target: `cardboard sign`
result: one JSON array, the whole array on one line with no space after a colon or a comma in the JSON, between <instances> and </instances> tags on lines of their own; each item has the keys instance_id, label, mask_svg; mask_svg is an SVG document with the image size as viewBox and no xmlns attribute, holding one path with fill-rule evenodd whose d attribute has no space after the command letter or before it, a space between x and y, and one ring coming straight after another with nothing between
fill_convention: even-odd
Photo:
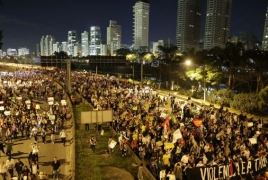
<instances>
[{"instance_id":1,"label":"cardboard sign","mask_svg":"<svg viewBox=\"0 0 268 180\"><path fill-rule=\"evenodd\" d=\"M54 104L53 101L49 101L48 103L49 105L53 105Z\"/></svg>"},{"instance_id":2,"label":"cardboard sign","mask_svg":"<svg viewBox=\"0 0 268 180\"><path fill-rule=\"evenodd\" d=\"M4 104L4 101L0 101L0 104Z\"/></svg>"},{"instance_id":3,"label":"cardboard sign","mask_svg":"<svg viewBox=\"0 0 268 180\"><path fill-rule=\"evenodd\" d=\"M248 123L248 127L252 127L253 126L253 122L248 122L247 125Z\"/></svg>"},{"instance_id":4,"label":"cardboard sign","mask_svg":"<svg viewBox=\"0 0 268 180\"><path fill-rule=\"evenodd\" d=\"M157 143L156 141L156 146L160 147L164 144L163 143L162 141L158 141Z\"/></svg>"},{"instance_id":5,"label":"cardboard sign","mask_svg":"<svg viewBox=\"0 0 268 180\"><path fill-rule=\"evenodd\" d=\"M25 101L26 104L30 104L31 102L31 100L29 100Z\"/></svg>"},{"instance_id":6,"label":"cardboard sign","mask_svg":"<svg viewBox=\"0 0 268 180\"><path fill-rule=\"evenodd\" d=\"M22 100L22 97L16 97L17 100Z\"/></svg>"},{"instance_id":7,"label":"cardboard sign","mask_svg":"<svg viewBox=\"0 0 268 180\"><path fill-rule=\"evenodd\" d=\"M174 148L174 144L172 143L165 143L165 149L173 149Z\"/></svg>"},{"instance_id":8,"label":"cardboard sign","mask_svg":"<svg viewBox=\"0 0 268 180\"><path fill-rule=\"evenodd\" d=\"M0 109L1 111L4 110L4 106L0 106Z\"/></svg>"},{"instance_id":9,"label":"cardboard sign","mask_svg":"<svg viewBox=\"0 0 268 180\"><path fill-rule=\"evenodd\" d=\"M6 116L10 115L10 111L4 111L4 113Z\"/></svg>"},{"instance_id":10,"label":"cardboard sign","mask_svg":"<svg viewBox=\"0 0 268 180\"><path fill-rule=\"evenodd\" d=\"M257 139L255 138L251 138L247 139L252 143L250 144L257 144Z\"/></svg>"},{"instance_id":11,"label":"cardboard sign","mask_svg":"<svg viewBox=\"0 0 268 180\"><path fill-rule=\"evenodd\" d=\"M61 104L62 106L66 106L67 104L66 100L61 100Z\"/></svg>"},{"instance_id":12,"label":"cardboard sign","mask_svg":"<svg viewBox=\"0 0 268 180\"><path fill-rule=\"evenodd\" d=\"M54 97L49 97L48 100L48 102L53 101L54 101Z\"/></svg>"},{"instance_id":13,"label":"cardboard sign","mask_svg":"<svg viewBox=\"0 0 268 180\"><path fill-rule=\"evenodd\" d=\"M38 110L40 109L40 105L38 104L37 103L35 108Z\"/></svg>"},{"instance_id":14,"label":"cardboard sign","mask_svg":"<svg viewBox=\"0 0 268 180\"><path fill-rule=\"evenodd\" d=\"M49 115L49 120L50 120L54 121L55 119L55 115Z\"/></svg>"},{"instance_id":15,"label":"cardboard sign","mask_svg":"<svg viewBox=\"0 0 268 180\"><path fill-rule=\"evenodd\" d=\"M109 148L113 149L116 145L118 143L114 140L112 140L109 145Z\"/></svg>"}]
</instances>

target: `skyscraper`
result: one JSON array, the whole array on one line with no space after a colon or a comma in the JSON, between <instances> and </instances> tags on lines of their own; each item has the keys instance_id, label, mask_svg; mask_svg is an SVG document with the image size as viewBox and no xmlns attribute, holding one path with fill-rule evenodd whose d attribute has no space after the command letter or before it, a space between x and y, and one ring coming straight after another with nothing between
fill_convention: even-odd
<instances>
[{"instance_id":1,"label":"skyscraper","mask_svg":"<svg viewBox=\"0 0 268 180\"><path fill-rule=\"evenodd\" d=\"M47 36L42 36L40 43L40 52L41 56L49 56L53 55L54 51L53 53L53 45L55 41L55 39L50 35L45 35Z\"/></svg>"},{"instance_id":2,"label":"skyscraper","mask_svg":"<svg viewBox=\"0 0 268 180\"><path fill-rule=\"evenodd\" d=\"M101 34L100 27L98 26L92 26L90 29L90 55L100 55L100 51L101 39Z\"/></svg>"},{"instance_id":3,"label":"skyscraper","mask_svg":"<svg viewBox=\"0 0 268 180\"><path fill-rule=\"evenodd\" d=\"M262 46L262 50L268 51L268 6L267 9L265 21L264 30L263 37Z\"/></svg>"},{"instance_id":4,"label":"skyscraper","mask_svg":"<svg viewBox=\"0 0 268 180\"><path fill-rule=\"evenodd\" d=\"M144 46L148 47L149 45L149 22L149 10L150 6L148 1L146 0L137 0L137 1L133 7L134 17L134 49L138 49L142 46Z\"/></svg>"},{"instance_id":5,"label":"skyscraper","mask_svg":"<svg viewBox=\"0 0 268 180\"><path fill-rule=\"evenodd\" d=\"M201 0L178 0L177 19L176 40L177 46L179 51L184 51L187 49L195 48L197 51L199 48L200 29L201 25Z\"/></svg>"},{"instance_id":6,"label":"skyscraper","mask_svg":"<svg viewBox=\"0 0 268 180\"><path fill-rule=\"evenodd\" d=\"M89 55L89 35L88 31L84 31L81 35L81 55L85 57Z\"/></svg>"},{"instance_id":7,"label":"skyscraper","mask_svg":"<svg viewBox=\"0 0 268 180\"><path fill-rule=\"evenodd\" d=\"M29 49L24 47L20 47L19 49L18 47L18 56L22 56L30 54L30 50Z\"/></svg>"},{"instance_id":8,"label":"skyscraper","mask_svg":"<svg viewBox=\"0 0 268 180\"><path fill-rule=\"evenodd\" d=\"M111 20L110 21L109 27L107 27L107 43L108 49L111 55L113 55L117 49L120 49L121 45L121 26L116 23L118 22Z\"/></svg>"},{"instance_id":9,"label":"skyscraper","mask_svg":"<svg viewBox=\"0 0 268 180\"><path fill-rule=\"evenodd\" d=\"M222 48L224 48L229 36L229 32L231 15L232 4L232 0L207 0L206 22L205 26L204 45L204 49L210 49L216 46L218 46Z\"/></svg>"},{"instance_id":10,"label":"skyscraper","mask_svg":"<svg viewBox=\"0 0 268 180\"><path fill-rule=\"evenodd\" d=\"M74 53L74 47L77 41L77 35L76 31L72 30L73 31L68 31L68 40L67 44L68 48L67 54L70 56L76 56Z\"/></svg>"}]
</instances>

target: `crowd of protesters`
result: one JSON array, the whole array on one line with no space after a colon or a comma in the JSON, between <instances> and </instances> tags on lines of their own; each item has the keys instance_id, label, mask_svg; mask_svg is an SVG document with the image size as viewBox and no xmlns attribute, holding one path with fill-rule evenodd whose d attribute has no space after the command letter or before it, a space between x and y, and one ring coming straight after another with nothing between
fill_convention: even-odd
<instances>
[{"instance_id":1,"label":"crowd of protesters","mask_svg":"<svg viewBox=\"0 0 268 180\"><path fill-rule=\"evenodd\" d=\"M5 156L8 160L0 162L0 173L4 180L13 177L19 179L45 179L48 177L39 168L39 152L40 144L50 143L54 144L56 134L59 134L64 146L65 143L66 134L63 129L63 124L66 119L67 108L65 103L61 104L60 102L63 98L64 92L62 89L57 89L53 81L49 77L45 78L43 71L22 69L11 72L1 72L0 75L0 126L0 145L1 157ZM32 139L33 141L29 148L28 165L13 155L13 147L15 141L22 141L26 139ZM45 108L40 104L48 101L50 97L50 105ZM52 176L54 179L58 178L58 174ZM15 169L17 173L13 173Z\"/></svg>"},{"instance_id":2,"label":"crowd of protesters","mask_svg":"<svg viewBox=\"0 0 268 180\"><path fill-rule=\"evenodd\" d=\"M263 120L252 117L247 117L244 113L236 114L229 112L227 108L222 108L216 109L213 105L209 106L200 105L194 102L190 98L184 101L177 99L175 94L162 95L150 88L119 79L112 76L98 76L90 73L82 72L73 72L71 77L72 89L80 94L98 110L102 110L113 109L113 126L119 135L118 139L122 153L125 157L126 143L128 143L132 149L143 162L150 170L155 177L159 179L181 180L187 178L186 170L190 168L199 167L203 167L249 161L261 156L267 156L268 135L267 131L263 130ZM264 172L256 174L249 173L246 178L249 179L259 179L264 178ZM54 74L58 81L65 82L65 74L59 72Z\"/></svg>"}]
</instances>

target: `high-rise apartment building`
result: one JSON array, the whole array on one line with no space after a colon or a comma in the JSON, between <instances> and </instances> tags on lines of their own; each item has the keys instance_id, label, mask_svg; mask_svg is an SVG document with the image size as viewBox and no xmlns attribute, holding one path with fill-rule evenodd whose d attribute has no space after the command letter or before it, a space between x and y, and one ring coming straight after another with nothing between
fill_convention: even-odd
<instances>
[{"instance_id":1,"label":"high-rise apartment building","mask_svg":"<svg viewBox=\"0 0 268 180\"><path fill-rule=\"evenodd\" d=\"M84 58L85 57L89 55L89 33L88 31L84 31L81 35L81 54Z\"/></svg>"},{"instance_id":2,"label":"high-rise apartment building","mask_svg":"<svg viewBox=\"0 0 268 180\"><path fill-rule=\"evenodd\" d=\"M43 56L49 56L53 55L54 51L53 53L53 45L55 41L55 39L50 35L45 35L47 36L42 36L40 43L40 55Z\"/></svg>"},{"instance_id":3,"label":"high-rise apartment building","mask_svg":"<svg viewBox=\"0 0 268 180\"><path fill-rule=\"evenodd\" d=\"M66 52L67 54L68 50L68 46L67 42L62 42L61 45L61 51Z\"/></svg>"},{"instance_id":4,"label":"high-rise apartment building","mask_svg":"<svg viewBox=\"0 0 268 180\"><path fill-rule=\"evenodd\" d=\"M148 1L146 0L137 0L137 1L133 7L134 19L134 39L133 37L134 43L134 49L138 49L142 46L145 46L149 48L149 12L150 6Z\"/></svg>"},{"instance_id":5,"label":"high-rise apartment building","mask_svg":"<svg viewBox=\"0 0 268 180\"><path fill-rule=\"evenodd\" d=\"M77 42L77 35L76 31L72 30L70 31L68 31L68 40L67 44L68 48L67 53L69 56L76 56L74 52L74 47Z\"/></svg>"},{"instance_id":6,"label":"high-rise apartment building","mask_svg":"<svg viewBox=\"0 0 268 180\"><path fill-rule=\"evenodd\" d=\"M268 6L267 9L266 15L264 28L263 37L262 46L262 50L268 51Z\"/></svg>"},{"instance_id":7,"label":"high-rise apartment building","mask_svg":"<svg viewBox=\"0 0 268 180\"><path fill-rule=\"evenodd\" d=\"M197 51L199 48L200 31L201 23L201 0L178 0L177 18L176 39L176 43L179 51L184 51L188 49L195 48Z\"/></svg>"},{"instance_id":8,"label":"high-rise apartment building","mask_svg":"<svg viewBox=\"0 0 268 180\"><path fill-rule=\"evenodd\" d=\"M61 50L60 51L61 46L60 42L56 42L54 43L53 44L53 54L56 52L60 52Z\"/></svg>"},{"instance_id":9,"label":"high-rise apartment building","mask_svg":"<svg viewBox=\"0 0 268 180\"><path fill-rule=\"evenodd\" d=\"M114 52L118 49L120 49L121 45L121 26L116 23L118 22L111 20L110 21L109 27L107 27L107 47L109 51L109 53L112 55L116 53Z\"/></svg>"},{"instance_id":10,"label":"high-rise apartment building","mask_svg":"<svg viewBox=\"0 0 268 180\"><path fill-rule=\"evenodd\" d=\"M18 47L18 56L22 56L29 55L30 54L30 50L29 49L24 47L20 47L19 49Z\"/></svg>"},{"instance_id":11,"label":"high-rise apartment building","mask_svg":"<svg viewBox=\"0 0 268 180\"><path fill-rule=\"evenodd\" d=\"M152 53L153 53L155 57L159 57L161 53L159 49L159 46L163 46L164 48L164 40L158 40L157 42L153 42L152 45Z\"/></svg>"},{"instance_id":12,"label":"high-rise apartment building","mask_svg":"<svg viewBox=\"0 0 268 180\"><path fill-rule=\"evenodd\" d=\"M228 41L229 35L230 24L232 5L232 0L207 0L206 21L205 27L204 44L204 49L210 49L216 46L223 48L224 48L227 41Z\"/></svg>"},{"instance_id":13,"label":"high-rise apartment building","mask_svg":"<svg viewBox=\"0 0 268 180\"><path fill-rule=\"evenodd\" d=\"M7 51L7 55L10 56L17 56L18 54L17 50L12 48L8 48Z\"/></svg>"},{"instance_id":14,"label":"high-rise apartment building","mask_svg":"<svg viewBox=\"0 0 268 180\"><path fill-rule=\"evenodd\" d=\"M90 52L90 55L100 55L100 50L101 46L100 48L101 42L101 34L100 27L98 26L92 26L90 29L90 44L89 48Z\"/></svg>"}]
</instances>

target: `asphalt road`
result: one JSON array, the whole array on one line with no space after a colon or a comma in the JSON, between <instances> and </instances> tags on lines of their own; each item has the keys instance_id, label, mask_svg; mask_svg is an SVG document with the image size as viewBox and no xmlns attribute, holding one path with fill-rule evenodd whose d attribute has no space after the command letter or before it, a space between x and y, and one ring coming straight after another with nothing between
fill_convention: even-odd
<instances>
[{"instance_id":1,"label":"asphalt road","mask_svg":"<svg viewBox=\"0 0 268 180\"><path fill-rule=\"evenodd\" d=\"M65 147L64 147L58 134L56 135L56 139L55 144L52 144L50 140L50 134L47 134L47 143L45 144L42 143L41 137L38 138L38 145L40 146L39 151L39 163L38 161L39 168L39 172L43 172L48 175L49 179L52 179L52 167L51 165L54 157L57 157L61 164L60 171L60 175L58 179L63 180L67 179L67 166L70 162L66 162L66 155L68 151L68 147L70 142L68 140L68 128L70 128L65 125L69 123L65 123L64 127L67 133L67 141ZM12 143L12 149L13 147L12 156L16 163L16 159L20 158L23 163L29 167L28 159L29 153L31 150L30 145L35 142L33 136L31 139L21 138L19 134L17 139L14 139ZM0 65L0 71L13 71L17 68L15 67L11 67ZM39 101L39 102L41 109L47 109L49 105L46 101ZM6 155L1 152L0 155L0 162L4 161L5 163L8 158ZM14 168L14 175L18 175L17 174ZM33 101L37 102L37 100Z\"/></svg>"}]
</instances>

